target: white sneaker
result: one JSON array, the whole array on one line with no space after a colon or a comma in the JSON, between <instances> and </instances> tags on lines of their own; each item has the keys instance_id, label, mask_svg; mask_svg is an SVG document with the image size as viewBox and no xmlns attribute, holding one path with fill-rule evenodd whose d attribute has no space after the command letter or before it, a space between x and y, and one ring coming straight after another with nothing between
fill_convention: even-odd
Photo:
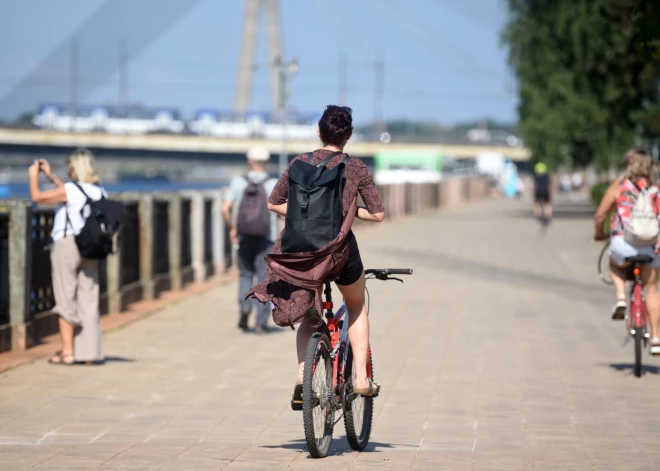
<instances>
[{"instance_id":1,"label":"white sneaker","mask_svg":"<svg viewBox=\"0 0 660 471\"><path fill-rule=\"evenodd\" d=\"M625 315L627 307L627 301L625 300L618 300L614 306L612 316L612 320L621 320L625 319Z\"/></svg>"},{"instance_id":2,"label":"white sneaker","mask_svg":"<svg viewBox=\"0 0 660 471\"><path fill-rule=\"evenodd\" d=\"M650 353L652 355L660 355L660 338L655 337L651 340Z\"/></svg>"}]
</instances>

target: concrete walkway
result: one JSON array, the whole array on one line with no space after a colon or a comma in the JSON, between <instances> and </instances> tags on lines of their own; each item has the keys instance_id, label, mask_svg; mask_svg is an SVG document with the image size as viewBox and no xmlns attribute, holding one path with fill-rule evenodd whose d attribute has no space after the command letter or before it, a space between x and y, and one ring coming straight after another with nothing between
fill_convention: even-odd
<instances>
[{"instance_id":1,"label":"concrete walkway","mask_svg":"<svg viewBox=\"0 0 660 471\"><path fill-rule=\"evenodd\" d=\"M660 361L645 354L645 375L639 380L632 375L633 344L622 347L624 326L608 320L612 294L597 278L595 269L599 246L590 242L591 224L588 205L564 203L547 235L543 236L524 202L491 201L454 211L411 218L361 231L358 236L365 263L371 267L413 267L416 273L405 284L374 282L370 283L372 334L376 377L384 389L376 404L372 443L366 452L356 453L348 447L341 422L337 424L331 457L313 461L305 450L301 415L288 408L295 375L294 334L289 329L263 336L236 331L235 286L222 287L187 301L104 338L109 362L103 367L67 367L47 365L44 360L0 375L0 471L155 470L415 470L646 470L660 468Z\"/></svg>"}]
</instances>

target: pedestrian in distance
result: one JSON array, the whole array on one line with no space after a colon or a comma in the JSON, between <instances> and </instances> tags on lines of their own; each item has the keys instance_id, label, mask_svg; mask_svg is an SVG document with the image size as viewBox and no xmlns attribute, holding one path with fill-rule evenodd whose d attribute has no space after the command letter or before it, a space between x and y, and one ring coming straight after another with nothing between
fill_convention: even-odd
<instances>
[{"instance_id":1,"label":"pedestrian in distance","mask_svg":"<svg viewBox=\"0 0 660 471\"><path fill-rule=\"evenodd\" d=\"M233 179L226 193L222 208L222 212L226 223L230 229L230 235L233 245L238 247L237 252L238 265L240 276L238 293L239 305L239 320L238 327L243 330L247 330L249 317L255 302L251 300L245 300L245 296L252 288L256 279L259 283L267 278L265 256L272 252L274 243L278 236L278 216L268 210L268 200L277 180L270 177L266 170L266 166L270 158L269 150L261 147L254 147L247 152L247 159L249 170L245 175ZM268 321L272 312L269 304L258 304L257 309L255 331L261 333L269 331Z\"/></svg>"}]
</instances>

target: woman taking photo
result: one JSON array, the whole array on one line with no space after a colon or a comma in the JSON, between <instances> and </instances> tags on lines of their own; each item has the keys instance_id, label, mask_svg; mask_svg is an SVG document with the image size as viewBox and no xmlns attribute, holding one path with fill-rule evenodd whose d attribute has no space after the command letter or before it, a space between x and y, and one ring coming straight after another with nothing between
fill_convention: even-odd
<instances>
[{"instance_id":1,"label":"woman taking photo","mask_svg":"<svg viewBox=\"0 0 660 471\"><path fill-rule=\"evenodd\" d=\"M73 152L67 159L67 170L71 182L64 183L54 175L48 162L44 159L36 160L29 169L31 199L35 204L57 205L51 237L53 242L51 250L52 282L56 306L52 310L59 316L58 323L63 348L49 360L51 364L71 365L77 363L99 363L105 359L102 352L99 303L98 261L85 259L80 256L75 238L84 225L90 210L86 198L96 201L107 195L105 191L100 185L100 179L94 167L92 153L84 148ZM57 187L51 190L40 191L38 179L40 171Z\"/></svg>"}]
</instances>

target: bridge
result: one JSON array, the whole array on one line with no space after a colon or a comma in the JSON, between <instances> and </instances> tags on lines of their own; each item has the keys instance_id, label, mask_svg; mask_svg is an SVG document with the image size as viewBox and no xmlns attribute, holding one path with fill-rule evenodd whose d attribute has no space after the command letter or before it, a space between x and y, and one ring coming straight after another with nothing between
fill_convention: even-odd
<instances>
[{"instance_id":1,"label":"bridge","mask_svg":"<svg viewBox=\"0 0 660 471\"><path fill-rule=\"evenodd\" d=\"M97 149L124 151L145 151L153 153L165 153L165 159L173 153L181 154L221 154L238 154L244 155L249 148L258 145L266 147L274 154L280 153L283 144L278 140L256 139L231 139L202 136L169 134L129 135L93 133L62 133L50 131L0 128L0 147L28 149L33 148L64 148L87 147ZM349 153L361 157L371 157L381 150L414 150L433 151L459 159L474 159L480 152L499 153L514 161L526 161L531 158L528 148L503 146L487 146L468 144L422 143L396 142L396 135L393 141L388 144L377 142L350 142L346 148ZM286 145L287 152L292 155L307 152L318 142L305 140L289 140Z\"/></svg>"},{"instance_id":2,"label":"bridge","mask_svg":"<svg viewBox=\"0 0 660 471\"><path fill-rule=\"evenodd\" d=\"M206 469L281 470L332 469L455 470L651 470L660 467L657 424L660 413L658 387L660 360L644 355L646 366L641 380L632 375L633 346L622 347L623 326L608 319L613 293L596 278L595 263L600 247L590 241L592 207L580 197L558 201L555 219L545 236L531 216L527 200L479 199L480 192L467 205L465 200L442 201L440 211L409 201L388 222L356 232L366 266L414 267L415 274L402 285L370 282L372 335L376 377L384 389L376 404L372 443L362 454L349 450L340 421L329 457L322 461L311 460L305 449L301 416L288 408L295 373L294 334L287 328L263 336L236 330L236 284L232 280L189 286L185 297L157 299L123 314L104 316L106 365L93 367L53 367L40 358L58 343L45 340L30 350L0 354L0 363L6 368L16 356L33 362L0 374L0 468L10 470L202 470ZM126 316L132 321L159 303L160 312L119 330L117 317ZM36 358L24 352L43 349Z\"/></svg>"}]
</instances>

